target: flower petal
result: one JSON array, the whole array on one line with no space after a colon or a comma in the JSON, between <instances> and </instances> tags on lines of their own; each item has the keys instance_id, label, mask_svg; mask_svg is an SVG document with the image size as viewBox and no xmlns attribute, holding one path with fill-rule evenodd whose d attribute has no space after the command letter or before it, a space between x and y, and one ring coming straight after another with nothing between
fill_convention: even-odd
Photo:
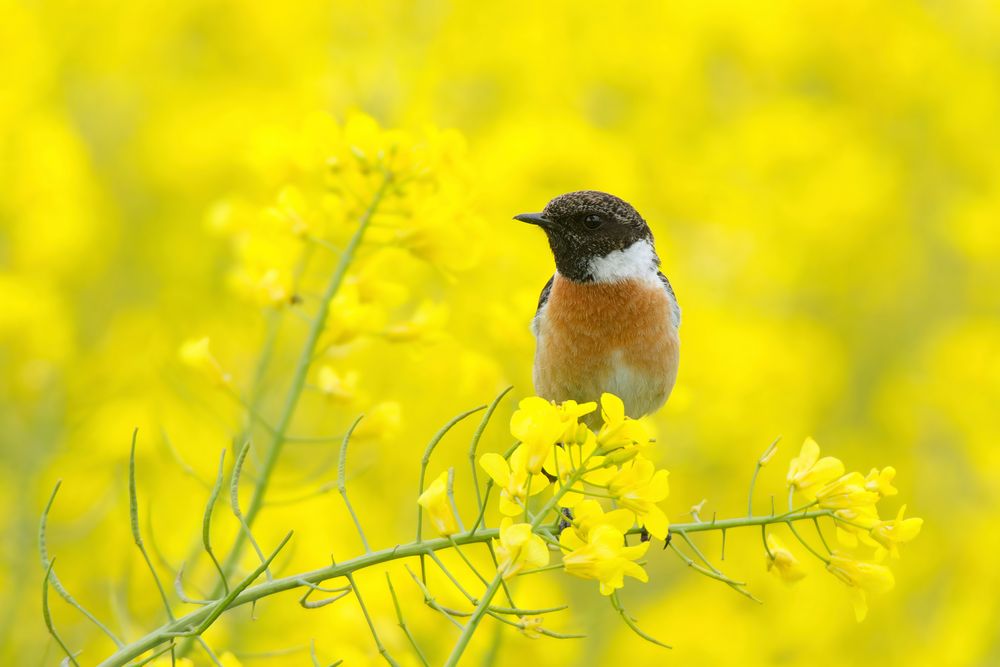
<instances>
[{"instance_id":1,"label":"flower petal","mask_svg":"<svg viewBox=\"0 0 1000 667\"><path fill-rule=\"evenodd\" d=\"M510 468L506 460L499 454L491 452L482 455L479 462L481 467L485 470L496 483L502 487L506 486L509 482L510 476Z\"/></svg>"}]
</instances>

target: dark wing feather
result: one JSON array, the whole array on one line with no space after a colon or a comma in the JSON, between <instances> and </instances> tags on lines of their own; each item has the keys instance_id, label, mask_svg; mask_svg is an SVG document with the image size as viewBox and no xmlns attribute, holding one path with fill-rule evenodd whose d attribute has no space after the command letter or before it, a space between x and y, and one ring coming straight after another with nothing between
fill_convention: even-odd
<instances>
[{"instance_id":1,"label":"dark wing feather","mask_svg":"<svg viewBox=\"0 0 1000 667\"><path fill-rule=\"evenodd\" d=\"M679 326L681 321L680 308L676 298L676 296L671 284L666 276L662 272L658 272L658 277L663 284L672 301L672 314L675 326Z\"/></svg>"},{"instance_id":2,"label":"dark wing feather","mask_svg":"<svg viewBox=\"0 0 1000 667\"><path fill-rule=\"evenodd\" d=\"M658 277L665 287L667 291L676 302L676 296L673 289L671 284L666 276L662 272L658 272Z\"/></svg>"},{"instance_id":3,"label":"dark wing feather","mask_svg":"<svg viewBox=\"0 0 1000 667\"><path fill-rule=\"evenodd\" d=\"M540 312L549 299L553 283L554 276L547 281L540 294L534 318L532 319L531 326L532 333L536 336L538 335L539 327L538 319Z\"/></svg>"},{"instance_id":4,"label":"dark wing feather","mask_svg":"<svg viewBox=\"0 0 1000 667\"><path fill-rule=\"evenodd\" d=\"M549 279L544 286L539 296L538 303L536 309L536 317L538 313L547 302L549 298L554 280L554 276L549 278Z\"/></svg>"}]
</instances>

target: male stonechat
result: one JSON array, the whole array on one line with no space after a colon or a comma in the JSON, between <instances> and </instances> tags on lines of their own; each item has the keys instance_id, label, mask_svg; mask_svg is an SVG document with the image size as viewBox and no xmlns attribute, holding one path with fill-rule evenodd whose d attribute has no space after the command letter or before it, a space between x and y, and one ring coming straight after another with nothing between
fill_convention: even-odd
<instances>
[{"instance_id":1,"label":"male stonechat","mask_svg":"<svg viewBox=\"0 0 1000 667\"><path fill-rule=\"evenodd\" d=\"M542 289L532 326L537 342L533 376L536 394L551 401L597 401L603 392L611 392L623 400L627 416L638 418L656 411L666 402L674 385L678 369L680 310L670 283L660 269L660 261L654 249L654 238L646 222L632 206L616 196L596 191L580 191L562 195L549 202L541 213L520 214L513 219L539 226L545 232L555 261L556 271Z\"/></svg>"}]
</instances>

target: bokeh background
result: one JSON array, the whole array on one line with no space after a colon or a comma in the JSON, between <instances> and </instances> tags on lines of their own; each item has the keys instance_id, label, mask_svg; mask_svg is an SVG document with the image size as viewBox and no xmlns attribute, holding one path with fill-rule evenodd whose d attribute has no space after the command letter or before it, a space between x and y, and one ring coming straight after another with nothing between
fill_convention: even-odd
<instances>
[{"instance_id":1,"label":"bokeh background","mask_svg":"<svg viewBox=\"0 0 1000 667\"><path fill-rule=\"evenodd\" d=\"M673 399L654 421L660 437L655 459L672 471L668 516L683 521L690 506L706 498L705 514L739 515L755 457L779 434L784 447L759 484L758 509L780 488L788 457L808 434L853 470L893 464L910 514L925 517L924 532L896 564L897 589L873 600L867 621L855 623L846 590L818 567L793 589L769 577L755 531L729 534L725 567L765 601L761 607L688 570L668 553L650 551L650 584L628 583L624 599L644 628L676 646L670 655L630 634L592 584L553 573L519 582L525 598L573 604L549 626L590 636L580 641L531 640L486 624L471 649L469 664L527 661L537 665L675 662L687 665L1000 664L1000 533L1000 6L987 1L552 3L267 1L7 2L0 25L0 452L0 662L27 665L59 663L40 616L37 517L56 479L64 480L48 532L62 581L77 598L130 640L162 622L162 609L128 533L126 475L129 436L139 426L139 499L164 578L192 555L218 454L242 428L241 408L176 360L181 341L205 334L238 388L248 386L269 316L233 287L233 267L248 260L232 212L267 208L296 175L283 165L307 118L365 112L390 129L455 128L468 147L451 175L461 205L437 211L436 245L366 250L364 270L386 280L360 319L377 318L382 294L405 325L387 337L370 328L327 360L340 373L356 372L357 385L337 401L308 395L293 430L306 435L338 434L359 410L381 415L351 453L351 493L375 545L411 540L418 460L426 439L449 417L514 385L482 447L502 450L514 399L531 393L529 318L553 265L540 233L509 220L570 189L601 188L633 202L649 221L684 312L681 373ZM351 600L307 612L289 594L237 612L206 637L218 651L230 650L245 664L309 664L302 647L315 638L320 658L364 665L379 658ZM335 493L299 499L335 476L334 444L300 443L284 452L272 497L298 501L265 508L256 532L266 546L292 527L298 534L283 572L312 568L361 549ZM426 607L401 567L391 570L412 627L433 661L441 662L454 640L451 627ZM54 621L87 665L114 646L53 595ZM303 327L287 312L261 411L274 416ZM409 665L380 571L360 579L389 648ZM464 453L474 423L461 425L438 451L430 473L457 466L460 498L469 499ZM187 566L191 594L212 586L209 565L199 556ZM234 534L232 518L218 514L216 545L223 550Z\"/></svg>"}]
</instances>

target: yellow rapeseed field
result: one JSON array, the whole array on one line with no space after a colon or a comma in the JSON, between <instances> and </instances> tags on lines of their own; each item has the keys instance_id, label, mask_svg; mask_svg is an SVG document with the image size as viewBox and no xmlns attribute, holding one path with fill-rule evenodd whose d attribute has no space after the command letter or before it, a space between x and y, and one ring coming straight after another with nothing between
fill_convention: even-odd
<instances>
[{"instance_id":1,"label":"yellow rapeseed field","mask_svg":"<svg viewBox=\"0 0 1000 667\"><path fill-rule=\"evenodd\" d=\"M0 665L441 665L986 665L1000 664L1000 111L1000 5L985 0L542 3L156 0L2 1L0 16ZM629 421L614 395L584 406L533 399L531 318L553 260L540 231L510 218L581 188L609 191L633 203L649 223L683 311L680 374L669 404L655 416ZM558 530L561 507L571 507L574 523Z\"/></svg>"}]
</instances>

